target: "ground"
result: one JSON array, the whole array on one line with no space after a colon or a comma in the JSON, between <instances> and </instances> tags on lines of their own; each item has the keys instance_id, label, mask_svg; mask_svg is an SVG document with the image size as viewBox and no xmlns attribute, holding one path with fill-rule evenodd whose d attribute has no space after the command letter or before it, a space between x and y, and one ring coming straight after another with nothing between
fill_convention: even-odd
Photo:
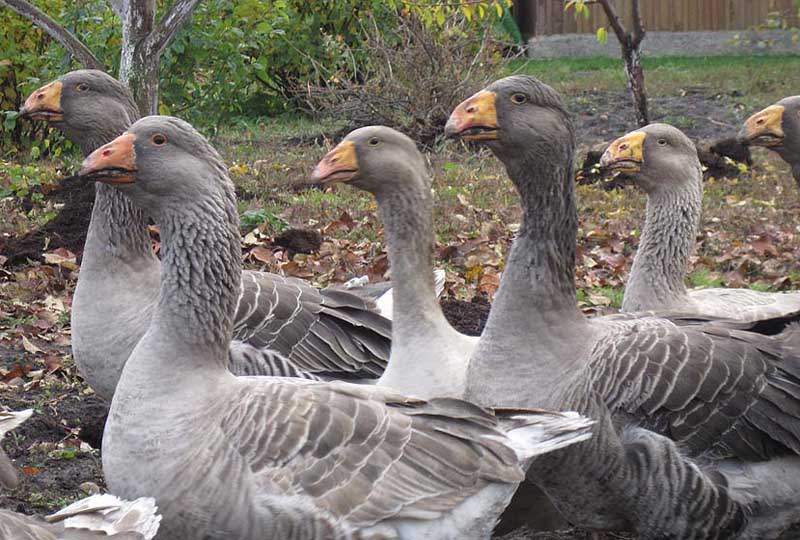
<instances>
[{"instance_id":1,"label":"ground","mask_svg":"<svg viewBox=\"0 0 800 540\"><path fill-rule=\"evenodd\" d=\"M45 250L43 262L16 261L16 253L0 252L0 403L10 409L34 408L36 413L29 422L3 440L3 447L21 468L23 481L19 489L0 495L0 507L31 513L47 513L103 485L99 451L99 431L105 406L80 379L69 355L69 309L81 255L67 250ZM235 128L222 126L213 141L225 156L238 189L243 226L243 252L247 266L307 278L322 286L365 274L374 280L385 279L387 267L382 234L371 199L343 185L325 191L298 186L346 125L342 119L310 120L281 118L238 122ZM786 166L767 152L755 150L753 167L735 166L740 174L733 178L709 178L706 184L703 221L689 279L694 286L723 285L773 290L800 289L798 218L800 196ZM436 192L437 259L448 273L443 307L465 332L478 333L503 269L503 260L520 220L516 196L500 164L488 153L445 141L428 153ZM647 74L654 120L672 123L699 140L733 136L746 116L786 95L794 94L800 82L800 58L728 59L711 60L661 59L650 64ZM612 311L620 304L622 287L637 243L644 206L644 196L631 187L608 191L600 185L581 185L577 187L580 218L577 282L579 302L588 314ZM622 73L617 64L607 59L514 64L508 68L535 74L564 93L576 118L582 157L589 148L621 135L634 127ZM8 196L0 201L0 247L54 215L54 204L37 197L55 179L77 169L75 158L29 163L20 157L0 164L0 189L24 172L42 183L23 199ZM553 534L513 533L504 540L560 540L588 538L582 531ZM317 235L285 233L292 228L317 231L322 239L317 250ZM628 537L609 533L604 540Z\"/></svg>"}]
</instances>

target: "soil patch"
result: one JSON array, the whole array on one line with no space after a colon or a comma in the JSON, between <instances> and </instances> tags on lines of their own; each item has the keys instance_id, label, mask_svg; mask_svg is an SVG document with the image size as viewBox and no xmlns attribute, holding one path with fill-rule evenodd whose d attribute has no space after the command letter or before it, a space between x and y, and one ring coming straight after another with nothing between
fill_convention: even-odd
<instances>
[{"instance_id":1,"label":"soil patch","mask_svg":"<svg viewBox=\"0 0 800 540\"><path fill-rule=\"evenodd\" d=\"M93 183L71 177L64 180L51 192L45 198L63 206L56 216L41 227L21 236L9 239L3 247L3 252L12 266L24 265L28 260L41 261L43 252L62 247L77 254L83 250L94 201L95 187Z\"/></svg>"},{"instance_id":2,"label":"soil patch","mask_svg":"<svg viewBox=\"0 0 800 540\"><path fill-rule=\"evenodd\" d=\"M440 300L440 304L446 318L455 329L464 334L472 336L479 336L483 331L490 309L490 304L486 297L480 296L474 296L471 301L465 301L457 299L453 297L445 297Z\"/></svg>"}]
</instances>

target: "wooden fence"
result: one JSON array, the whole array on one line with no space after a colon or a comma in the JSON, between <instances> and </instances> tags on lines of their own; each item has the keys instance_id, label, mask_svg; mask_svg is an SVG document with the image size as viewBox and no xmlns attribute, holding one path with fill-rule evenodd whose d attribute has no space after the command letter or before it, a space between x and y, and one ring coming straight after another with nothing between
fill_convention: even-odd
<instances>
[{"instance_id":1,"label":"wooden fence","mask_svg":"<svg viewBox=\"0 0 800 540\"><path fill-rule=\"evenodd\" d=\"M797 24L796 9L792 0L640 0L643 21L646 31L689 31L742 30L766 23L771 13L780 13L793 24ZM564 12L564 2L560 0L523 0L516 5L527 2L527 10L531 15L526 34L546 35L553 34L594 32L601 26L607 25L607 21L601 7L594 5L590 6L590 16L587 20L582 16L576 19L572 11ZM617 11L623 16L626 26L630 24L632 0L616 0Z\"/></svg>"}]
</instances>

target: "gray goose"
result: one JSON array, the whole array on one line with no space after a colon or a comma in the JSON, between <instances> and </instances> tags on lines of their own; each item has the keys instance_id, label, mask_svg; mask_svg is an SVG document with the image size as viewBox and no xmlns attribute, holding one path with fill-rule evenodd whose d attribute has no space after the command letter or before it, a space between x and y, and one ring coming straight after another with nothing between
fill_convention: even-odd
<instances>
[{"instance_id":1,"label":"gray goose","mask_svg":"<svg viewBox=\"0 0 800 540\"><path fill-rule=\"evenodd\" d=\"M634 314L586 319L576 308L574 273L577 221L572 172L575 144L573 123L558 93L532 77L518 76L501 79L459 105L452 113L445 132L484 144L503 162L522 200L523 222L513 246L486 327L469 365L466 397L483 405L577 410L596 421L591 440L534 460L527 478L540 486L569 521L584 528L635 530L643 539L684 538L771 538L799 517L796 503L800 490L800 361L791 341L798 342L796 330L774 337L709 324L679 326L669 319Z\"/></svg>"},{"instance_id":2,"label":"gray goose","mask_svg":"<svg viewBox=\"0 0 800 540\"><path fill-rule=\"evenodd\" d=\"M161 519L157 512L153 498L141 498L131 502L124 501L112 495L105 494L91 496L76 502L42 520L38 518L0 509L0 538L11 540L151 540L156 534ZM32 409L18 412L0 411L0 441L8 431L17 427L31 416ZM16 471L5 453L0 447L0 488L13 489L18 485L18 477Z\"/></svg>"},{"instance_id":3,"label":"gray goose","mask_svg":"<svg viewBox=\"0 0 800 540\"><path fill-rule=\"evenodd\" d=\"M787 163L791 166L792 176L800 187L800 96L791 96L782 99L776 103L752 115L746 120L739 133L739 141L745 144L765 147L775 152Z\"/></svg>"},{"instance_id":4,"label":"gray goose","mask_svg":"<svg viewBox=\"0 0 800 540\"><path fill-rule=\"evenodd\" d=\"M239 294L235 324L235 342L231 344L230 367L234 373L246 375L283 375L332 378L375 378L381 374L389 355L391 326L389 321L370 310L371 303L357 295L340 289L318 290L302 281L263 272L244 271ZM126 360L148 326L158 297L160 263L152 252L147 229L147 216L116 190L104 184L97 184L96 198L72 309L72 344L75 361L88 384L103 398L110 400ZM21 114L49 122L79 146L85 155L122 133L139 115L127 89L114 78L100 71L78 69L37 90L26 101Z\"/></svg>"},{"instance_id":5,"label":"gray goose","mask_svg":"<svg viewBox=\"0 0 800 540\"><path fill-rule=\"evenodd\" d=\"M575 414L513 411L507 435L498 429L497 419L474 405L453 399L424 401L404 396L382 387L278 377L236 377L225 368L241 271L238 222L233 186L218 154L191 126L173 117L147 117L136 122L126 133L90 154L80 171L84 178L110 183L141 206L146 207L161 226L163 255L159 299L151 324L127 362L113 399L103 442L103 469L109 488L126 497L147 492L155 497L163 516L159 539L218 538L295 540L461 538L488 538L497 517L523 475L519 461L585 439L591 422ZM196 267L203 270L193 280L186 279Z\"/></svg>"},{"instance_id":6,"label":"gray goose","mask_svg":"<svg viewBox=\"0 0 800 540\"><path fill-rule=\"evenodd\" d=\"M703 183L702 172L695 145L677 128L664 124L651 124L615 140L601 157L601 165L612 170L624 171L647 196L646 220L626 288L622 306L622 311L680 311L687 314L763 323L790 321L800 318L800 293L767 293L744 289L709 288L686 291L684 280L700 223Z\"/></svg>"},{"instance_id":7,"label":"gray goose","mask_svg":"<svg viewBox=\"0 0 800 540\"><path fill-rule=\"evenodd\" d=\"M379 214L384 227L393 281L398 295L393 318L392 350L387 369L377 382L401 392L427 398L439 396L463 397L467 362L477 342L477 338L459 333L446 320L437 300L432 276L434 251L433 204L430 178L423 158L410 138L386 126L368 126L351 132L321 160L312 173L312 181L323 184L344 182L371 193L377 201Z\"/></svg>"}]
</instances>

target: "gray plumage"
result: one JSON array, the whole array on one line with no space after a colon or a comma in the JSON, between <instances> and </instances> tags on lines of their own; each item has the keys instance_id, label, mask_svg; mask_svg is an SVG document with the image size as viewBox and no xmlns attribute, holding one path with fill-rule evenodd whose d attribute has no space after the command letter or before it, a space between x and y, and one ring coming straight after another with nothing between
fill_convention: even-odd
<instances>
[{"instance_id":1,"label":"gray plumage","mask_svg":"<svg viewBox=\"0 0 800 540\"><path fill-rule=\"evenodd\" d=\"M631 529L645 539L678 538L761 538L768 522L774 533L798 518L796 485L771 491L767 482L745 494L719 465L721 460L732 460L746 467L779 459L795 477L800 473L800 360L797 347L800 334L795 326L775 338L706 322L693 324L641 314L585 319L575 306L574 270L577 221L572 174L575 141L572 121L556 92L532 77L517 76L499 80L457 107L448 123L448 132L471 136L483 134L485 143L505 165L523 201L523 222L513 247L487 325L469 366L467 397L485 405L574 409L597 420L591 440L534 460L527 477L540 486L573 524L595 529ZM490 103L496 110L496 127L467 122Z\"/></svg>"},{"instance_id":2,"label":"gray plumage","mask_svg":"<svg viewBox=\"0 0 800 540\"><path fill-rule=\"evenodd\" d=\"M33 412L32 408L21 411L0 411L0 443L4 437L5 434L19 426L29 418ZM6 453L0 447L0 488L9 489L14 489L18 484L18 477L16 469Z\"/></svg>"},{"instance_id":3,"label":"gray plumage","mask_svg":"<svg viewBox=\"0 0 800 540\"><path fill-rule=\"evenodd\" d=\"M800 318L800 293L768 293L742 289L715 288L687 290L684 281L700 224L702 200L702 172L695 145L678 129L665 124L651 124L615 141L604 154L600 163L610 167L622 166L638 187L648 194L646 218L640 242L626 287L622 308L625 312L646 311L679 311L683 313L751 322L789 321ZM625 151L634 146L642 153L633 162Z\"/></svg>"},{"instance_id":4,"label":"gray plumage","mask_svg":"<svg viewBox=\"0 0 800 540\"><path fill-rule=\"evenodd\" d=\"M137 169L134 182L117 186L140 205L151 209L161 226L163 256L159 302L150 327L127 362L113 400L103 442L103 470L110 489L129 497L137 493L153 493L163 516L159 539L220 538L294 540L460 538L487 538L500 512L523 475L519 460L584 440L591 422L577 415L530 411L510 414L507 434L499 429L497 418L470 403L451 399L424 401L399 395L386 388L269 377L235 377L225 367L241 273L238 220L232 183L217 152L187 123L169 117L148 117L131 126ZM100 169L91 169L115 142L93 153L84 164L83 174L101 176ZM169 142L155 144L155 134Z\"/></svg>"},{"instance_id":5,"label":"gray plumage","mask_svg":"<svg viewBox=\"0 0 800 540\"><path fill-rule=\"evenodd\" d=\"M389 321L372 311L372 302L355 294L339 290L318 290L299 280L262 272L246 271L240 288L235 338L257 348L269 349L258 355L244 346L231 349L231 368L240 374L280 375L268 371L275 353L283 355L288 372L303 372L306 377L359 379L376 377L381 374L389 357L391 326ZM152 252L147 227L148 217L123 195L110 186L99 184L72 309L72 338L73 355L81 373L91 387L105 399L110 400L126 360L148 327L158 296L160 263ZM62 118L49 121L79 146L85 155L122 133L138 116L135 104L123 85L100 71L78 70L59 77ZM242 357L235 356L242 351L250 352ZM29 109L24 113L37 115Z\"/></svg>"},{"instance_id":6,"label":"gray plumage","mask_svg":"<svg viewBox=\"0 0 800 540\"><path fill-rule=\"evenodd\" d=\"M383 223L395 291L391 358L387 368L377 383L402 392L426 398L438 396L464 397L467 362L477 342L477 338L459 333L447 321L438 302L435 290L433 266L435 237L433 226L433 198L430 178L423 158L410 138L386 126L369 126L352 131L320 161L312 176L320 183L343 181L372 194L376 199L380 218Z\"/></svg>"}]
</instances>

